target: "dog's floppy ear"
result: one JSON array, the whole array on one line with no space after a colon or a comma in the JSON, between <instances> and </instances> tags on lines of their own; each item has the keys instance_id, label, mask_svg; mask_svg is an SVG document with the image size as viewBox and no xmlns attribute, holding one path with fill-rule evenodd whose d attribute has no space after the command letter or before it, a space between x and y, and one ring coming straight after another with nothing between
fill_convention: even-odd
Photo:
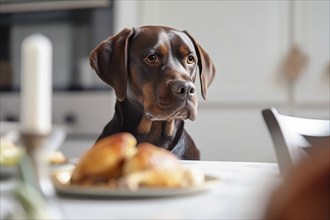
<instances>
[{"instance_id":1,"label":"dog's floppy ear","mask_svg":"<svg viewBox=\"0 0 330 220\"><path fill-rule=\"evenodd\" d=\"M215 68L213 63L208 54L196 41L187 31L183 31L192 41L194 45L197 54L198 60L198 65L199 69L201 86L202 96L205 100L207 96L207 89L213 81L215 74Z\"/></svg>"},{"instance_id":2,"label":"dog's floppy ear","mask_svg":"<svg viewBox=\"0 0 330 220\"><path fill-rule=\"evenodd\" d=\"M134 33L134 30L130 29L125 29L116 35L110 37L101 43L91 52L90 57L90 65L102 80L108 84L115 90L116 96L119 101L123 101L126 97L127 87L128 63L128 51L129 41L131 37Z\"/></svg>"}]
</instances>

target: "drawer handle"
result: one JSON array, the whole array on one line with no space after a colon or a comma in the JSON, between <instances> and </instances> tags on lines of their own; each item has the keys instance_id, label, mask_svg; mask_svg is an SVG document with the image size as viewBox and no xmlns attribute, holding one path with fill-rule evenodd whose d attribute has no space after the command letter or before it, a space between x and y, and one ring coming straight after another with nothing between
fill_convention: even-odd
<instances>
[{"instance_id":1,"label":"drawer handle","mask_svg":"<svg viewBox=\"0 0 330 220\"><path fill-rule=\"evenodd\" d=\"M64 119L65 123L69 125L73 125L77 123L77 118L74 114L70 113L69 113L65 115Z\"/></svg>"},{"instance_id":2,"label":"drawer handle","mask_svg":"<svg viewBox=\"0 0 330 220\"><path fill-rule=\"evenodd\" d=\"M308 61L308 59L307 55L303 53L301 49L296 45L294 45L291 49L286 58L284 62L283 71L284 74L286 78L290 81L295 81L302 73L307 65Z\"/></svg>"}]
</instances>

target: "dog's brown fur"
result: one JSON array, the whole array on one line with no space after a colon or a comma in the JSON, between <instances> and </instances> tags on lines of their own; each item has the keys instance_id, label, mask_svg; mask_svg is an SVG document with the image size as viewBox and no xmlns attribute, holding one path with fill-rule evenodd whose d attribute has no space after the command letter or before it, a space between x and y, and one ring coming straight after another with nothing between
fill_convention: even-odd
<instances>
[{"instance_id":1,"label":"dog's brown fur","mask_svg":"<svg viewBox=\"0 0 330 220\"><path fill-rule=\"evenodd\" d=\"M136 138L138 142L149 142L171 151L181 159L200 159L200 154L193 141L184 128L184 119L196 120L197 112L197 99L194 82L198 71L200 76L202 96L205 100L208 86L212 83L215 73L215 68L209 56L197 42L185 31L179 31L172 28L160 26L144 26L139 28L125 29L116 35L105 40L92 51L90 58L91 65L100 78L114 89L117 99L114 117L105 127L99 139L118 132L125 131L132 133Z\"/></svg>"}]
</instances>

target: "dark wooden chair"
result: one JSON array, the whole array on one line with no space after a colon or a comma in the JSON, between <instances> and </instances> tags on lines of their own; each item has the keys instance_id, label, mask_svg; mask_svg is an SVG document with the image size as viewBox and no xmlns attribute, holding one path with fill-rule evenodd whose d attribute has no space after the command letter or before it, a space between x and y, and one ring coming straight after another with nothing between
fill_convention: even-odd
<instances>
[{"instance_id":1,"label":"dark wooden chair","mask_svg":"<svg viewBox=\"0 0 330 220\"><path fill-rule=\"evenodd\" d=\"M262 110L263 117L267 126L273 142L278 163L282 176L286 176L291 170L302 158L306 156L312 151L314 147L326 147L330 148L330 120L310 119L290 116L281 114L274 108Z\"/></svg>"}]
</instances>

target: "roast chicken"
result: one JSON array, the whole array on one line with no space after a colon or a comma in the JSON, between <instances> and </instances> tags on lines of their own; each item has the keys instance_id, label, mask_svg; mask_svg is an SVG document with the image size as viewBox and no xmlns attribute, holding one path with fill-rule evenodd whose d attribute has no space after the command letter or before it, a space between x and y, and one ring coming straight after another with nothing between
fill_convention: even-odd
<instances>
[{"instance_id":1,"label":"roast chicken","mask_svg":"<svg viewBox=\"0 0 330 220\"><path fill-rule=\"evenodd\" d=\"M71 184L98 184L102 183L111 185L115 184L120 187L127 187L133 190L143 186L152 187L166 187L170 188L191 186L201 184L204 180L204 176L201 172L197 172L183 167L178 158L170 152L164 149L148 143L142 143L136 146L136 140L130 133L119 133L105 138L99 141L82 156L73 172L71 179Z\"/></svg>"},{"instance_id":2,"label":"roast chicken","mask_svg":"<svg viewBox=\"0 0 330 220\"><path fill-rule=\"evenodd\" d=\"M179 187L181 186L184 173L184 170L179 161L177 157L173 154L164 149L155 146L149 143L142 143L138 145L138 150L136 154L129 160L124 164L123 171L123 177L120 182L132 189L138 188L140 186L146 186L169 187Z\"/></svg>"},{"instance_id":3,"label":"roast chicken","mask_svg":"<svg viewBox=\"0 0 330 220\"><path fill-rule=\"evenodd\" d=\"M120 133L104 138L95 143L93 147L83 154L75 168L72 175L71 179L71 183L96 182L103 182L113 178L119 178L122 174L122 167L125 161L134 155L137 151L136 146L136 139L131 134L127 133Z\"/></svg>"}]
</instances>

